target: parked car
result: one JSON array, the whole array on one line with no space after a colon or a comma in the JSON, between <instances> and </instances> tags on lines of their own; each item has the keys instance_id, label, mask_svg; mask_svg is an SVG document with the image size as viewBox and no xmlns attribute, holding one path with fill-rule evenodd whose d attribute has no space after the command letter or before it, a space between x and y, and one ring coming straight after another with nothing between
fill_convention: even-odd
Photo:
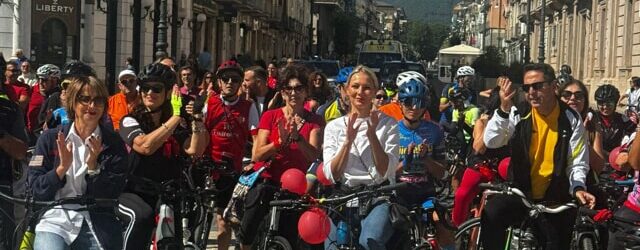
<instances>
[{"instance_id":1,"label":"parked car","mask_svg":"<svg viewBox=\"0 0 640 250\"><path fill-rule=\"evenodd\" d=\"M417 62L409 61L387 61L382 64L381 69L378 75L380 82L387 83L395 82L397 75L402 72L407 71L414 71L418 72L422 74L426 77L427 76L425 68L423 65Z\"/></svg>"}]
</instances>

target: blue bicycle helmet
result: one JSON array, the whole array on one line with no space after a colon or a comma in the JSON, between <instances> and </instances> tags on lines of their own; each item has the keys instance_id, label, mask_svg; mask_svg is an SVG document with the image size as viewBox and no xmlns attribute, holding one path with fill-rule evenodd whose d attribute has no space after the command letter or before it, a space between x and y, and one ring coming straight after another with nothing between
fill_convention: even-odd
<instances>
[{"instance_id":1,"label":"blue bicycle helmet","mask_svg":"<svg viewBox=\"0 0 640 250\"><path fill-rule=\"evenodd\" d=\"M348 80L349 75L350 75L353 70L353 67L344 67L342 68L341 68L336 78L335 83L338 84L345 84Z\"/></svg>"},{"instance_id":2,"label":"blue bicycle helmet","mask_svg":"<svg viewBox=\"0 0 640 250\"><path fill-rule=\"evenodd\" d=\"M427 87L423 83L418 80L413 79L406 82L399 87L398 93L398 97L400 102L408 106L415 106L419 108L426 108L430 102L430 98Z\"/></svg>"}]
</instances>

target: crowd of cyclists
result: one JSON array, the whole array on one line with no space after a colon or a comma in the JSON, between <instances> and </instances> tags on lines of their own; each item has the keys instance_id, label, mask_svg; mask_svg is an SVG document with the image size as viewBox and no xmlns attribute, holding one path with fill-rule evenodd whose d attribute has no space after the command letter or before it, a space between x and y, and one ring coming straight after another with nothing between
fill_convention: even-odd
<instances>
[{"instance_id":1,"label":"crowd of cyclists","mask_svg":"<svg viewBox=\"0 0 640 250\"><path fill-rule=\"evenodd\" d=\"M289 170L296 169L307 174L307 195L329 197L363 187L408 182L390 197L379 197L357 207L361 212L357 249L397 249L393 242L404 237L392 218L400 205L410 209L431 197L454 199L447 217L434 219L440 249L455 249L454 228L469 219L475 198L481 191L478 184L499 179L520 190L535 203L560 204L573 201L590 208L615 210L615 215L640 222L640 184L637 179L640 163L640 143L633 139L640 128L637 114L640 78L630 78L630 90L623 94L611 84L598 85L594 93L596 105L590 105L588 89L580 80L571 78L564 70L559 78L549 64L531 64L523 67L523 79L498 78L495 89L479 90L475 70L467 65L457 69L456 82L446 85L438 97L435 85L417 71L401 72L393 83L380 83L374 71L363 65L342 68L334 84L321 72L293 64L280 66L277 62L243 68L234 60L225 61L213 73L188 65L178 67L172 58L164 57L136 72L131 68L119 72L116 95L111 95L90 66L75 60L60 68L52 64L41 65L33 76L28 60L9 60L0 89L0 192L10 193L16 166L27 164L25 188L35 200L50 201L79 196L119 200L117 209L74 204L63 205L43 211L35 227L34 249L148 249L157 237L160 195L153 187L182 177L186 158L210 158L215 164L227 166L215 171L215 236L218 249L229 249L233 233L242 249L256 249L271 202L282 189ZM518 197L495 194L482 209L480 241L484 249L504 249L508 227L519 224L529 211ZM620 207L608 207L606 193L598 189L599 176L606 174L618 179L633 178L635 184ZM558 236L556 249L569 249L576 210L545 215L550 223L549 231ZM14 249L13 204L3 200L0 204L0 249ZM241 211L233 220L226 216L239 176L259 172L259 179L243 196ZM297 212L280 215L280 233L291 242L298 242ZM331 228L325 244L296 244L293 248L338 249L331 241L339 232L336 217L332 217ZM623 249L615 236L621 232L609 231L608 249ZM452 163L446 152L455 147L462 164ZM615 111L625 101L624 115ZM26 159L28 147L33 147L30 158Z\"/></svg>"}]
</instances>

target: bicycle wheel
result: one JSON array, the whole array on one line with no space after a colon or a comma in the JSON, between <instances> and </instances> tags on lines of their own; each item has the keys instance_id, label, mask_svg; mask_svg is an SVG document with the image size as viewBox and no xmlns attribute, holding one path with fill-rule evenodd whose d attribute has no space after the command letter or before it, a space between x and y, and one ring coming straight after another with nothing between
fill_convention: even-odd
<instances>
[{"instance_id":1,"label":"bicycle wheel","mask_svg":"<svg viewBox=\"0 0 640 250\"><path fill-rule=\"evenodd\" d=\"M459 226L455 236L456 245L456 249L467 249L465 250L474 249L481 249L480 245L479 247L480 224L481 221L479 217L475 217L477 218L472 218L466 221Z\"/></svg>"},{"instance_id":2,"label":"bicycle wheel","mask_svg":"<svg viewBox=\"0 0 640 250\"><path fill-rule=\"evenodd\" d=\"M578 249L585 250L592 250L597 249L597 247L593 238L589 237L583 237L580 241L580 248Z\"/></svg>"},{"instance_id":3,"label":"bicycle wheel","mask_svg":"<svg viewBox=\"0 0 640 250\"><path fill-rule=\"evenodd\" d=\"M273 238L267 241L265 249L268 250L291 250L293 249L290 243L284 237L280 236L274 236Z\"/></svg>"}]
</instances>

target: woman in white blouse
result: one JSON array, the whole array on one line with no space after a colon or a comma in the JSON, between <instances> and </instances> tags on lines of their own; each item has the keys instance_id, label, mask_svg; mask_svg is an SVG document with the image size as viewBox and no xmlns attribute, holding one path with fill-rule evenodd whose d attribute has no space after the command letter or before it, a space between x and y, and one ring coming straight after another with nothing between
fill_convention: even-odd
<instances>
[{"instance_id":1,"label":"woman in white blouse","mask_svg":"<svg viewBox=\"0 0 640 250\"><path fill-rule=\"evenodd\" d=\"M357 66L349 76L347 83L346 90L349 97L351 110L348 115L335 119L326 125L323 144L324 174L334 183L338 183L350 188L362 185L378 184L395 179L395 167L398 163L399 155L399 133L397 127L397 121L377 111L372 111L373 101L379 86L375 73L370 69L364 66ZM389 217L389 204L385 202L376 204L361 222L362 229L358 242L366 249L384 249L386 243L394 232Z\"/></svg>"}]
</instances>

